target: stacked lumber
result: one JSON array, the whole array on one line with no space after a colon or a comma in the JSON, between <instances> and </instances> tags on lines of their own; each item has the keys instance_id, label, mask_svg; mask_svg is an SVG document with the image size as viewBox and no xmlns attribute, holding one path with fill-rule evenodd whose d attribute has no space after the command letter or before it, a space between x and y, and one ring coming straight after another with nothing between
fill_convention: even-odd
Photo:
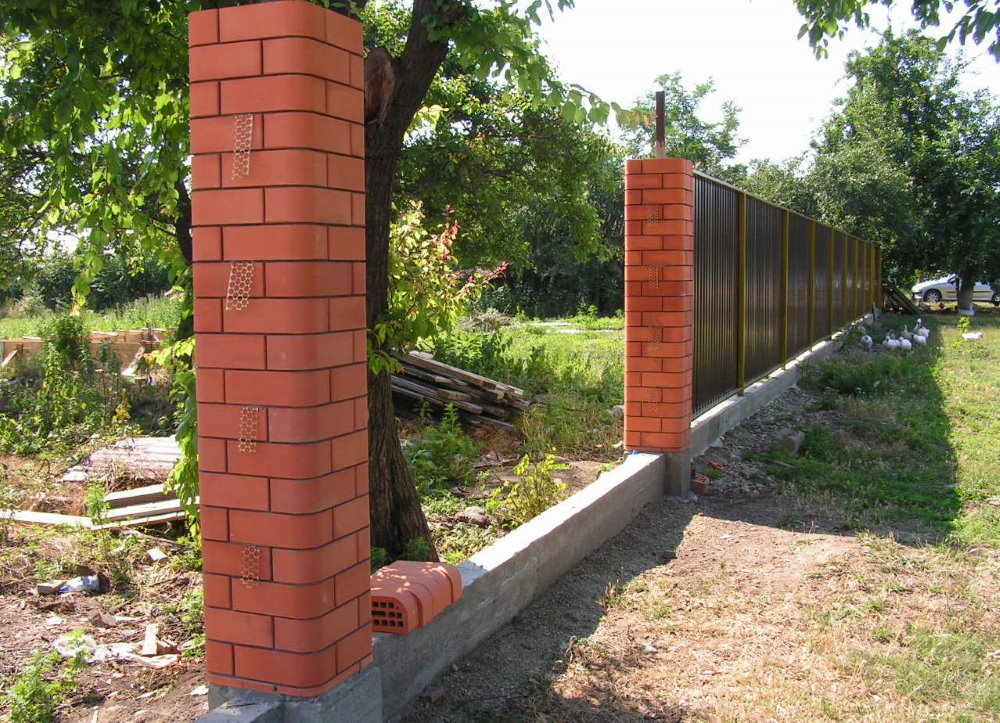
<instances>
[{"instance_id":1,"label":"stacked lumber","mask_svg":"<svg viewBox=\"0 0 1000 723\"><path fill-rule=\"evenodd\" d=\"M474 425L489 426L512 431L516 427L510 422L531 406L524 398L524 391L516 387L436 361L429 353L411 352L407 354L393 354L400 363L400 370L392 376L392 386L394 394L403 400L419 404L426 403L435 408L443 408L449 404L453 405L465 421Z\"/></svg>"},{"instance_id":2,"label":"stacked lumber","mask_svg":"<svg viewBox=\"0 0 1000 723\"><path fill-rule=\"evenodd\" d=\"M8 518L22 523L46 525L61 525L91 529L121 529L159 524L183 519L186 515L178 500L169 493L165 492L162 483L128 490L113 492L106 495L105 500L109 508L102 524L96 525L89 517L23 510L0 510L0 518Z\"/></svg>"},{"instance_id":3,"label":"stacked lumber","mask_svg":"<svg viewBox=\"0 0 1000 723\"><path fill-rule=\"evenodd\" d=\"M89 344L92 357L96 360L100 359L103 346L108 346L119 358L125 375L134 374L136 365L143 355L160 347L168 331L150 327L145 329L117 331L113 332L94 331L89 334ZM14 339L0 339L0 369L7 367L16 359L23 363L28 361L42 353L44 345L43 339L39 337L23 337Z\"/></svg>"},{"instance_id":4,"label":"stacked lumber","mask_svg":"<svg viewBox=\"0 0 1000 723\"><path fill-rule=\"evenodd\" d=\"M175 437L134 437L120 440L109 446L97 450L70 469L61 477L60 482L86 482L93 479L108 481L117 477L123 477L131 480L150 483L161 482L165 480L176 463L182 456Z\"/></svg>"}]
</instances>

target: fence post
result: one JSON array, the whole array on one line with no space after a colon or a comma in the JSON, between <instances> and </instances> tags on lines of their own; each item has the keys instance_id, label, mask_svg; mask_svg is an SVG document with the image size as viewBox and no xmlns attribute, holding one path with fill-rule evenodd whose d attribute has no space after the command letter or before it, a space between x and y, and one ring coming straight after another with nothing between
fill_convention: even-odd
<instances>
[{"instance_id":1,"label":"fence post","mask_svg":"<svg viewBox=\"0 0 1000 723\"><path fill-rule=\"evenodd\" d=\"M693 393L694 215L694 176L692 162L681 159L628 160L626 164L625 302L626 342L625 371L625 448L631 450L665 453L668 457L666 493L686 496L690 483L690 448Z\"/></svg>"},{"instance_id":2,"label":"fence post","mask_svg":"<svg viewBox=\"0 0 1000 723\"><path fill-rule=\"evenodd\" d=\"M737 341L737 386L739 396L744 395L746 384L746 326L748 301L747 270L747 197L746 192L740 192L738 203L738 234L739 238L738 281L738 318Z\"/></svg>"},{"instance_id":3,"label":"fence post","mask_svg":"<svg viewBox=\"0 0 1000 723\"><path fill-rule=\"evenodd\" d=\"M782 312L781 347L782 359L782 369L786 368L786 363L788 359L788 323L789 317L788 308L789 304L790 244L790 211L784 210L783 217L782 284L781 296Z\"/></svg>"},{"instance_id":4,"label":"fence post","mask_svg":"<svg viewBox=\"0 0 1000 723\"><path fill-rule=\"evenodd\" d=\"M834 316L835 302L833 281L834 277L834 271L836 240L836 232L831 228L828 229L829 253L828 278L827 330L826 337L832 336L834 328Z\"/></svg>"},{"instance_id":5,"label":"fence post","mask_svg":"<svg viewBox=\"0 0 1000 723\"><path fill-rule=\"evenodd\" d=\"M352 721L381 721L381 689L371 653L365 281L365 189L362 24L309 2L286 0L195 12L190 15L192 198L197 387L207 675L213 707L251 690L285 710L283 720L295 720L302 705L336 718L329 700L353 701Z\"/></svg>"},{"instance_id":6,"label":"fence post","mask_svg":"<svg viewBox=\"0 0 1000 723\"><path fill-rule=\"evenodd\" d=\"M816 223L814 219L810 223L809 249L810 269L808 283L808 317L807 328L808 342L811 347L815 342L815 296L816 250Z\"/></svg>"}]
</instances>

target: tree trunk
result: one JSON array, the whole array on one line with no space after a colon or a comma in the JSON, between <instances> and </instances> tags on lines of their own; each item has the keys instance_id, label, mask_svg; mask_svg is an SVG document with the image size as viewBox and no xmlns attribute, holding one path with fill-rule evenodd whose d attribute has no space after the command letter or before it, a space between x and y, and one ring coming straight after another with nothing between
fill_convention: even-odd
<instances>
[{"instance_id":1,"label":"tree trunk","mask_svg":"<svg viewBox=\"0 0 1000 723\"><path fill-rule=\"evenodd\" d=\"M975 277L963 277L959 279L959 287L957 293L957 307L959 312L967 312L971 313L974 297Z\"/></svg>"},{"instance_id":2,"label":"tree trunk","mask_svg":"<svg viewBox=\"0 0 1000 723\"><path fill-rule=\"evenodd\" d=\"M466 10L459 0L415 0L406 46L400 58L394 60L395 81L383 118L368 119L366 129L367 322L370 329L383 318L388 306L389 234L395 176L405 134L447 53L448 44L429 41L426 20L433 19L438 27L456 19ZM373 546L384 548L393 559L406 552L416 539L425 541L429 559L438 559L413 481L400 448L389 375L369 373L369 418L370 484Z\"/></svg>"}]
</instances>

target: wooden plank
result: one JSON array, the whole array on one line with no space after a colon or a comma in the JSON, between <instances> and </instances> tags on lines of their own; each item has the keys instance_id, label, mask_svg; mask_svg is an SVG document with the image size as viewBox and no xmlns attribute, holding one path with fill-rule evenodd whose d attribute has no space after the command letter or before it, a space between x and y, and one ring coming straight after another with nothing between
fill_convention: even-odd
<instances>
[{"instance_id":1,"label":"wooden plank","mask_svg":"<svg viewBox=\"0 0 1000 723\"><path fill-rule=\"evenodd\" d=\"M126 490L112 492L105 495L105 501L113 509L127 506L167 500L171 498L164 490L164 484L157 484Z\"/></svg>"},{"instance_id":2,"label":"wooden plank","mask_svg":"<svg viewBox=\"0 0 1000 723\"><path fill-rule=\"evenodd\" d=\"M106 517L107 521L112 522L133 518L140 518L172 513L182 510L179 500L175 498L161 501L130 505L110 510Z\"/></svg>"},{"instance_id":3,"label":"wooden plank","mask_svg":"<svg viewBox=\"0 0 1000 723\"><path fill-rule=\"evenodd\" d=\"M428 355L420 352L410 352L407 356L396 355L397 358L411 364L435 371L446 376L452 376L475 385L506 392L518 397L524 396L523 390L517 388L437 361Z\"/></svg>"},{"instance_id":4,"label":"wooden plank","mask_svg":"<svg viewBox=\"0 0 1000 723\"><path fill-rule=\"evenodd\" d=\"M92 522L88 517L22 510L4 510L0 512L0 517L11 519L15 521L31 524L77 526L87 528L93 527Z\"/></svg>"},{"instance_id":5,"label":"wooden plank","mask_svg":"<svg viewBox=\"0 0 1000 723\"><path fill-rule=\"evenodd\" d=\"M5 355L3 359L0 363L0 370L4 369L10 364L11 364L20 352L20 348L16 347Z\"/></svg>"}]
</instances>

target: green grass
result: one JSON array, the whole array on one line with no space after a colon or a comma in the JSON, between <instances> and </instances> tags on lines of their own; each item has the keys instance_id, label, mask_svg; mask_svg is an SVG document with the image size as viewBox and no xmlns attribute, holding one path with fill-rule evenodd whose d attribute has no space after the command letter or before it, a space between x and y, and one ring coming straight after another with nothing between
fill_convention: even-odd
<instances>
[{"instance_id":1,"label":"green grass","mask_svg":"<svg viewBox=\"0 0 1000 723\"><path fill-rule=\"evenodd\" d=\"M155 328L174 329L178 324L180 312L180 300L166 297L145 297L123 306L99 312L85 311L80 314L86 331L114 331L144 328L149 325ZM51 311L46 311L39 314L28 316L0 316L0 338L7 339L28 336L41 336L45 328L61 314Z\"/></svg>"},{"instance_id":2,"label":"green grass","mask_svg":"<svg viewBox=\"0 0 1000 723\"><path fill-rule=\"evenodd\" d=\"M831 410L821 422L805 428L806 440L799 458L778 458L784 465L768 465L771 474L792 484L798 491L831 500L846 511L853 527L914 519L940 534L940 539L956 545L1000 547L1000 509L985 501L1000 494L1000 478L996 473L1000 459L1000 407L994 398L1000 386L1000 316L983 314L973 322L973 328L985 333L980 341L965 341L947 317L929 321L934 330L929 345L907 353L848 351L832 359L806 368L803 383L822 393L815 410ZM887 318L886 327L912 326L912 318Z\"/></svg>"}]
</instances>

